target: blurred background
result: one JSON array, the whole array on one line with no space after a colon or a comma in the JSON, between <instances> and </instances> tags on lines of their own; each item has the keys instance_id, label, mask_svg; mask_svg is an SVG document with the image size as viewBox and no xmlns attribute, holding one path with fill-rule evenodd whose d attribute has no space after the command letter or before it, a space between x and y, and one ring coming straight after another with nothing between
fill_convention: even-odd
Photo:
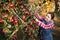
<instances>
[{"instance_id":1,"label":"blurred background","mask_svg":"<svg viewBox=\"0 0 60 40\"><path fill-rule=\"evenodd\" d=\"M35 11L41 15L43 17L49 12L53 12L55 15L54 19L55 25L53 28L53 36L54 40L60 40L60 0L0 0L0 40L40 40L38 39L38 35L39 31L38 33L39 27L40 26L36 25L34 14L33 15L34 11Z\"/></svg>"}]
</instances>

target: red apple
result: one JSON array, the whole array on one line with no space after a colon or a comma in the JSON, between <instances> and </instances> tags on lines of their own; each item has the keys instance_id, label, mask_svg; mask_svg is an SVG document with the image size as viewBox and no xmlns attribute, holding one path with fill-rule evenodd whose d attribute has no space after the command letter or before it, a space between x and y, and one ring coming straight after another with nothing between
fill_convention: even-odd
<instances>
[{"instance_id":1,"label":"red apple","mask_svg":"<svg viewBox=\"0 0 60 40\"><path fill-rule=\"evenodd\" d=\"M17 24L18 22L18 20L15 20L14 23Z\"/></svg>"},{"instance_id":2,"label":"red apple","mask_svg":"<svg viewBox=\"0 0 60 40\"><path fill-rule=\"evenodd\" d=\"M10 4L9 7L10 8L14 8L14 4Z\"/></svg>"},{"instance_id":3,"label":"red apple","mask_svg":"<svg viewBox=\"0 0 60 40\"><path fill-rule=\"evenodd\" d=\"M36 23L34 21L32 22L30 22L30 26L32 26Z\"/></svg>"},{"instance_id":4,"label":"red apple","mask_svg":"<svg viewBox=\"0 0 60 40\"><path fill-rule=\"evenodd\" d=\"M29 31L29 28L26 28L25 31Z\"/></svg>"},{"instance_id":5,"label":"red apple","mask_svg":"<svg viewBox=\"0 0 60 40\"><path fill-rule=\"evenodd\" d=\"M8 18L9 14L6 12L1 14L2 16L2 18Z\"/></svg>"},{"instance_id":6,"label":"red apple","mask_svg":"<svg viewBox=\"0 0 60 40\"><path fill-rule=\"evenodd\" d=\"M3 21L4 20L0 19L0 23L3 23Z\"/></svg>"},{"instance_id":7,"label":"red apple","mask_svg":"<svg viewBox=\"0 0 60 40\"><path fill-rule=\"evenodd\" d=\"M17 3L19 7L22 3L21 2L17 2Z\"/></svg>"},{"instance_id":8,"label":"red apple","mask_svg":"<svg viewBox=\"0 0 60 40\"><path fill-rule=\"evenodd\" d=\"M29 11L25 11L26 16L29 16L30 15Z\"/></svg>"},{"instance_id":9,"label":"red apple","mask_svg":"<svg viewBox=\"0 0 60 40\"><path fill-rule=\"evenodd\" d=\"M26 20L26 16L24 14L22 17L22 20Z\"/></svg>"}]
</instances>

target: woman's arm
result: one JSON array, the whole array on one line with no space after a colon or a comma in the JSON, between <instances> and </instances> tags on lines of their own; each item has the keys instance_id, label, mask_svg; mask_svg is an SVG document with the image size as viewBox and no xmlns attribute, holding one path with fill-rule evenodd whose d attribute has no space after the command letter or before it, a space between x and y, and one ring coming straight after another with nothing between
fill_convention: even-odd
<instances>
[{"instance_id":1,"label":"woman's arm","mask_svg":"<svg viewBox=\"0 0 60 40\"><path fill-rule=\"evenodd\" d=\"M37 19L39 20L43 19L42 18L39 14L35 12L34 14Z\"/></svg>"},{"instance_id":2,"label":"woman's arm","mask_svg":"<svg viewBox=\"0 0 60 40\"><path fill-rule=\"evenodd\" d=\"M37 21L39 26L43 27L45 29L49 29L53 27L54 25L54 23L53 22L49 24L48 25L43 23L44 22L38 21Z\"/></svg>"}]
</instances>

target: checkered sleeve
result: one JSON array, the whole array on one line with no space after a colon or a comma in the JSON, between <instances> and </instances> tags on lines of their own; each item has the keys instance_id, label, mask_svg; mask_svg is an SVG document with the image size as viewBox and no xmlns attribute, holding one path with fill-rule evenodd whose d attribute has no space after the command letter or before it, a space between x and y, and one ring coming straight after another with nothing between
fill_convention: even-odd
<instances>
[{"instance_id":1,"label":"checkered sleeve","mask_svg":"<svg viewBox=\"0 0 60 40\"><path fill-rule=\"evenodd\" d=\"M43 18L37 13L34 13L35 17L40 20Z\"/></svg>"},{"instance_id":2,"label":"checkered sleeve","mask_svg":"<svg viewBox=\"0 0 60 40\"><path fill-rule=\"evenodd\" d=\"M44 22L38 21L38 25L44 28L45 29L49 29L53 27L54 25L54 23L53 22L49 24L48 25L43 23Z\"/></svg>"}]
</instances>

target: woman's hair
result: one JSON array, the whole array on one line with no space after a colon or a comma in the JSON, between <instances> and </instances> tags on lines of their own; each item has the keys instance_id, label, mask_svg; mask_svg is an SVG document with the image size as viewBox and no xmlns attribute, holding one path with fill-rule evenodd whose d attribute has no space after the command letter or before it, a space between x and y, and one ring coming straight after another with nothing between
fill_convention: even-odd
<instances>
[{"instance_id":1,"label":"woman's hair","mask_svg":"<svg viewBox=\"0 0 60 40\"><path fill-rule=\"evenodd\" d=\"M48 12L48 14L51 14L51 19L54 19L54 13L52 12Z\"/></svg>"}]
</instances>

